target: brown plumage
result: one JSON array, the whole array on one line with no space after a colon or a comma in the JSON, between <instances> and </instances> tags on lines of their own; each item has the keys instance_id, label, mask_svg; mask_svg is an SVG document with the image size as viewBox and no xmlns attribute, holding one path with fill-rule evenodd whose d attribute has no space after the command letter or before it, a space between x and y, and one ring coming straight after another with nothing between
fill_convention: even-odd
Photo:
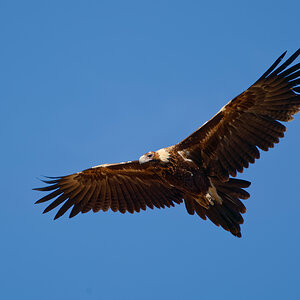
<instances>
[{"instance_id":1,"label":"brown plumage","mask_svg":"<svg viewBox=\"0 0 300 300\"><path fill-rule=\"evenodd\" d=\"M40 203L48 201L54 201L44 210L44 214L60 205L55 219L63 215L67 210L71 209L70 217L93 210L95 212L108 210L133 213L148 208L161 208L174 206L175 203L180 204L184 198L186 208L189 214L197 214L203 219L209 218L213 223L229 231L234 235L241 237L240 226L243 222L241 214L247 211L240 199L247 199L250 195L243 189L249 186L251 182L231 178L255 161L260 155L258 148L266 151L282 138L286 129L279 121L291 121L300 108L300 62L289 68L289 65L300 55L300 49L278 67L286 53L282 54L268 70L249 88L226 105L211 119L191 135L176 145L161 149L155 152L148 152L137 161L115 164L101 165L74 174L61 177L56 177L44 182L49 185L35 190L51 192L35 203Z\"/></svg>"}]
</instances>

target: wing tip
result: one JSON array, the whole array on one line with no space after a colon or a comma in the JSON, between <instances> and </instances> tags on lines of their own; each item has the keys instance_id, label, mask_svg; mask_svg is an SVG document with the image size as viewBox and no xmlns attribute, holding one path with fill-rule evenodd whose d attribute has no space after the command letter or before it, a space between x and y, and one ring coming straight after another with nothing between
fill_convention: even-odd
<instances>
[{"instance_id":1,"label":"wing tip","mask_svg":"<svg viewBox=\"0 0 300 300\"><path fill-rule=\"evenodd\" d=\"M287 68L288 64L289 65L299 56L300 52L300 48L294 52L282 65L278 66L287 53L287 50L283 52L271 66L256 82L257 82L262 79L264 79L273 74L276 75L277 75Z\"/></svg>"},{"instance_id":2,"label":"wing tip","mask_svg":"<svg viewBox=\"0 0 300 300\"><path fill-rule=\"evenodd\" d=\"M45 214L51 210L47 208L41 213L44 214Z\"/></svg>"},{"instance_id":3,"label":"wing tip","mask_svg":"<svg viewBox=\"0 0 300 300\"><path fill-rule=\"evenodd\" d=\"M54 217L53 219L54 221L61 217L61 214L60 216L58 212Z\"/></svg>"},{"instance_id":4,"label":"wing tip","mask_svg":"<svg viewBox=\"0 0 300 300\"><path fill-rule=\"evenodd\" d=\"M241 232L236 233L238 234L232 234L238 238L241 238L242 236Z\"/></svg>"}]
</instances>

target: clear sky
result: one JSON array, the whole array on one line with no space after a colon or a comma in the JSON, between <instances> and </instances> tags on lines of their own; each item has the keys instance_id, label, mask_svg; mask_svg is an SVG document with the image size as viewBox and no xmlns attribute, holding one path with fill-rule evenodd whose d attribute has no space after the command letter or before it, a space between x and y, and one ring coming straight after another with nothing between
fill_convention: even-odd
<instances>
[{"instance_id":1,"label":"clear sky","mask_svg":"<svg viewBox=\"0 0 300 300\"><path fill-rule=\"evenodd\" d=\"M133 215L108 212L81 214L70 220L66 216L53 222L55 212L41 215L46 205L32 205L43 194L30 190L41 185L38 179L43 175L66 175L98 164L134 160L146 152L179 142L210 118L227 102L248 87L287 49L291 55L299 46L299 1L120 1L1 1L0 2L0 82L1 116L0 120L1 142L1 194L0 299L262 299L300 299L299 282L300 277L299 190L299 149L300 115L289 124L286 136L278 145L238 177L252 181L251 198L246 201L247 211L242 229L243 238L239 239L209 222L187 214L184 205L164 210L151 210Z\"/></svg>"}]
</instances>

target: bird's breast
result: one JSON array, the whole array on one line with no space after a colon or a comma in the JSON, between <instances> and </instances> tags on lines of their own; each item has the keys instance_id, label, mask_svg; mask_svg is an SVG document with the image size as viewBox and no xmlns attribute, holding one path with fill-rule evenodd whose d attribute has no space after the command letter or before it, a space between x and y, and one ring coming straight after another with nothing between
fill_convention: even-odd
<instances>
[{"instance_id":1,"label":"bird's breast","mask_svg":"<svg viewBox=\"0 0 300 300\"><path fill-rule=\"evenodd\" d=\"M171 166L165 170L164 175L165 180L170 184L183 191L191 193L201 193L206 192L209 186L209 180L205 173L203 169L193 164L189 163L178 163Z\"/></svg>"}]
</instances>

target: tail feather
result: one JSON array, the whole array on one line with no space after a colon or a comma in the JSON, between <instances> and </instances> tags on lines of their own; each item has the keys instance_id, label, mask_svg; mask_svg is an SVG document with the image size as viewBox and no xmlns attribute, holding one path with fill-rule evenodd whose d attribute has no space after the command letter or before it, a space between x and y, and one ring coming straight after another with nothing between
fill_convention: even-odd
<instances>
[{"instance_id":1,"label":"tail feather","mask_svg":"<svg viewBox=\"0 0 300 300\"><path fill-rule=\"evenodd\" d=\"M247 199L251 195L241 188L246 188L250 186L250 182L243 180L234 179L230 179L226 182L222 182L215 178L211 178L211 181L216 189L218 194L222 200L222 202L214 201L214 204L206 208L202 206L196 201L189 197L185 197L185 202L187 210L189 214L193 214L196 212L202 219L206 220L207 216L215 225L223 227L226 230L231 232L234 236L241 237L241 231L240 224L243 224L244 220L241 214L245 213L246 209L240 199Z\"/></svg>"},{"instance_id":2,"label":"tail feather","mask_svg":"<svg viewBox=\"0 0 300 300\"><path fill-rule=\"evenodd\" d=\"M195 202L192 198L188 197L185 197L184 200L185 206L187 211L190 215L194 215L195 211L195 204L196 200Z\"/></svg>"}]
</instances>

